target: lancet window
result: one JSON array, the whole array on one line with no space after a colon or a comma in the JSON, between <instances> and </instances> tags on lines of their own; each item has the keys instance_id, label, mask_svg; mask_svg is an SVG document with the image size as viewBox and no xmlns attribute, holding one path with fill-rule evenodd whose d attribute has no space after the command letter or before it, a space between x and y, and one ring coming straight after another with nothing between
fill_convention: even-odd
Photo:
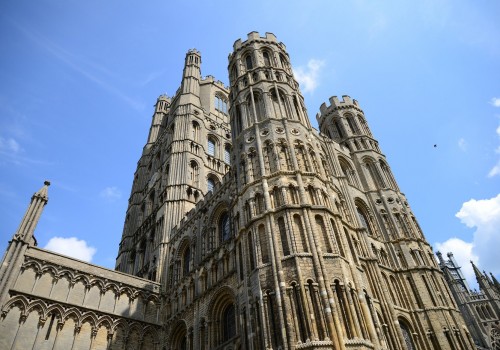
<instances>
[{"instance_id":1,"label":"lancet window","mask_svg":"<svg viewBox=\"0 0 500 350\"><path fill-rule=\"evenodd\" d=\"M286 144L285 143L281 143L276 147L278 147L278 151L280 167L281 170L292 170L292 166L290 158L289 150Z\"/></svg>"},{"instance_id":2,"label":"lancet window","mask_svg":"<svg viewBox=\"0 0 500 350\"><path fill-rule=\"evenodd\" d=\"M262 121L263 120L265 116L264 103L261 94L256 91L253 91L247 98L247 107L248 113L246 114L250 116L255 119L254 120L258 121ZM253 101L251 97L251 96L253 95Z\"/></svg>"},{"instance_id":3,"label":"lancet window","mask_svg":"<svg viewBox=\"0 0 500 350\"><path fill-rule=\"evenodd\" d=\"M231 162L231 146L228 144L226 144L224 148L224 160L226 164L230 164Z\"/></svg>"},{"instance_id":4,"label":"lancet window","mask_svg":"<svg viewBox=\"0 0 500 350\"><path fill-rule=\"evenodd\" d=\"M228 111L227 106L227 102L226 98L219 94L216 94L214 98L214 103L215 109L225 114L227 114Z\"/></svg>"},{"instance_id":5,"label":"lancet window","mask_svg":"<svg viewBox=\"0 0 500 350\"><path fill-rule=\"evenodd\" d=\"M253 69L253 60L251 54L247 54L244 60L247 71Z\"/></svg>"},{"instance_id":6,"label":"lancet window","mask_svg":"<svg viewBox=\"0 0 500 350\"><path fill-rule=\"evenodd\" d=\"M355 119L352 115L348 114L350 115L346 115L346 118L350 129L352 134L360 134L360 131Z\"/></svg>"},{"instance_id":7,"label":"lancet window","mask_svg":"<svg viewBox=\"0 0 500 350\"><path fill-rule=\"evenodd\" d=\"M327 231L326 226L323 219L320 215L316 215L315 218L317 228L318 232L322 238L323 242L323 246L324 252L331 253L332 253L332 250L330 242L329 235Z\"/></svg>"},{"instance_id":8,"label":"lancet window","mask_svg":"<svg viewBox=\"0 0 500 350\"><path fill-rule=\"evenodd\" d=\"M219 220L219 226L220 236L221 242L224 242L229 239L231 235L230 226L230 220L229 216L227 212L225 212L221 217Z\"/></svg>"},{"instance_id":9,"label":"lancet window","mask_svg":"<svg viewBox=\"0 0 500 350\"><path fill-rule=\"evenodd\" d=\"M277 221L278 227L279 230L283 256L291 255L290 254L290 250L288 240L287 232L285 222L283 217L279 217Z\"/></svg>"},{"instance_id":10,"label":"lancet window","mask_svg":"<svg viewBox=\"0 0 500 350\"><path fill-rule=\"evenodd\" d=\"M297 245L295 249L299 252L308 252L309 250L308 251L307 239L303 228L301 216L297 214L293 215L294 231L296 239L295 241Z\"/></svg>"},{"instance_id":11,"label":"lancet window","mask_svg":"<svg viewBox=\"0 0 500 350\"><path fill-rule=\"evenodd\" d=\"M197 121L193 121L192 124L192 140L196 142L198 142L199 138L200 130L200 126L198 122Z\"/></svg>"},{"instance_id":12,"label":"lancet window","mask_svg":"<svg viewBox=\"0 0 500 350\"><path fill-rule=\"evenodd\" d=\"M346 179L349 184L354 186L359 187L359 184L357 180L356 174L355 172L347 161L343 158L339 158L339 161L342 172Z\"/></svg>"},{"instance_id":13,"label":"lancet window","mask_svg":"<svg viewBox=\"0 0 500 350\"><path fill-rule=\"evenodd\" d=\"M364 164L368 171L368 173L372 181L376 188L383 188L385 187L385 183L378 170L377 167L376 163L371 159L364 159Z\"/></svg>"},{"instance_id":14,"label":"lancet window","mask_svg":"<svg viewBox=\"0 0 500 350\"><path fill-rule=\"evenodd\" d=\"M216 156L216 149L217 141L214 137L210 136L209 136L207 140L207 153L212 156Z\"/></svg>"},{"instance_id":15,"label":"lancet window","mask_svg":"<svg viewBox=\"0 0 500 350\"><path fill-rule=\"evenodd\" d=\"M271 66L271 60L270 55L268 51L264 51L262 52L264 63L264 65L267 67Z\"/></svg>"},{"instance_id":16,"label":"lancet window","mask_svg":"<svg viewBox=\"0 0 500 350\"><path fill-rule=\"evenodd\" d=\"M267 235L266 234L264 225L263 224L258 227L258 234L260 247L261 255L261 259L263 264L267 263L270 261L269 248L269 244L270 244L267 239Z\"/></svg>"},{"instance_id":17,"label":"lancet window","mask_svg":"<svg viewBox=\"0 0 500 350\"><path fill-rule=\"evenodd\" d=\"M359 204L358 205L357 203L356 208L361 225L361 227L365 228L370 236L373 236L373 231L370 223L369 218L367 214L365 209Z\"/></svg>"},{"instance_id":18,"label":"lancet window","mask_svg":"<svg viewBox=\"0 0 500 350\"><path fill-rule=\"evenodd\" d=\"M198 187L199 173L199 169L198 165L196 161L192 160L190 163L190 181L192 186L197 187Z\"/></svg>"}]
</instances>

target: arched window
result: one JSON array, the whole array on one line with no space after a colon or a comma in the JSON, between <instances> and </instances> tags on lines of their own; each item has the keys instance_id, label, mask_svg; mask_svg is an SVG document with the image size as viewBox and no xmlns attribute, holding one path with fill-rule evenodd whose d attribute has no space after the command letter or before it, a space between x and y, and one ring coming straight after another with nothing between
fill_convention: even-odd
<instances>
[{"instance_id":1,"label":"arched window","mask_svg":"<svg viewBox=\"0 0 500 350\"><path fill-rule=\"evenodd\" d=\"M221 95L217 94L216 96L215 94L214 103L215 109L225 114L227 114L227 100L223 97Z\"/></svg>"},{"instance_id":2,"label":"arched window","mask_svg":"<svg viewBox=\"0 0 500 350\"><path fill-rule=\"evenodd\" d=\"M193 121L192 124L192 140L194 141L198 141L200 126L198 122L197 121Z\"/></svg>"},{"instance_id":3,"label":"arched window","mask_svg":"<svg viewBox=\"0 0 500 350\"><path fill-rule=\"evenodd\" d=\"M283 54L279 54L280 62L282 67L286 69L287 67L288 69L288 62L284 55Z\"/></svg>"},{"instance_id":4,"label":"arched window","mask_svg":"<svg viewBox=\"0 0 500 350\"><path fill-rule=\"evenodd\" d=\"M330 242L328 233L322 217L320 215L316 215L315 218L316 225L319 232L320 233L323 240L323 252L332 253L332 250Z\"/></svg>"},{"instance_id":5,"label":"arched window","mask_svg":"<svg viewBox=\"0 0 500 350\"><path fill-rule=\"evenodd\" d=\"M255 197L255 204L256 214L258 215L263 213L265 208L264 207L264 200L263 196L259 193L256 193L254 199Z\"/></svg>"},{"instance_id":6,"label":"arched window","mask_svg":"<svg viewBox=\"0 0 500 350\"><path fill-rule=\"evenodd\" d=\"M237 70L236 65L233 65L232 69L231 67L231 72L230 76L232 81L236 80L237 76Z\"/></svg>"},{"instance_id":7,"label":"arched window","mask_svg":"<svg viewBox=\"0 0 500 350\"><path fill-rule=\"evenodd\" d=\"M250 261L250 269L253 271L255 268L254 246L252 234L252 231L249 231L248 234L248 253Z\"/></svg>"},{"instance_id":8,"label":"arched window","mask_svg":"<svg viewBox=\"0 0 500 350\"><path fill-rule=\"evenodd\" d=\"M274 146L270 141L266 141L265 145L264 146L264 161L265 169L267 174L273 173L277 171L277 165L275 156L274 151Z\"/></svg>"},{"instance_id":9,"label":"arched window","mask_svg":"<svg viewBox=\"0 0 500 350\"><path fill-rule=\"evenodd\" d=\"M343 138L344 136L343 128L337 119L336 121L335 119L334 124L334 138Z\"/></svg>"},{"instance_id":10,"label":"arched window","mask_svg":"<svg viewBox=\"0 0 500 350\"><path fill-rule=\"evenodd\" d=\"M215 156L216 142L216 141L213 137L209 137L207 141L207 151L209 155L214 156Z\"/></svg>"},{"instance_id":11,"label":"arched window","mask_svg":"<svg viewBox=\"0 0 500 350\"><path fill-rule=\"evenodd\" d=\"M362 208L358 205L356 205L356 209L361 223L361 226L366 229L369 235L372 236L373 234L369 220L367 215L365 212L364 208Z\"/></svg>"},{"instance_id":12,"label":"arched window","mask_svg":"<svg viewBox=\"0 0 500 350\"><path fill-rule=\"evenodd\" d=\"M352 134L360 134L360 131L355 119L352 115L347 115L346 117L349 127L351 130Z\"/></svg>"},{"instance_id":13,"label":"arched window","mask_svg":"<svg viewBox=\"0 0 500 350\"><path fill-rule=\"evenodd\" d=\"M236 328L235 309L234 304L229 304L224 310L222 316L222 324L223 342L227 341L232 338L236 335Z\"/></svg>"},{"instance_id":14,"label":"arched window","mask_svg":"<svg viewBox=\"0 0 500 350\"><path fill-rule=\"evenodd\" d=\"M183 275L184 277L188 275L190 271L190 264L191 254L190 249L191 248L187 247L186 248L184 251L182 260L183 268Z\"/></svg>"},{"instance_id":15,"label":"arched window","mask_svg":"<svg viewBox=\"0 0 500 350\"><path fill-rule=\"evenodd\" d=\"M213 191L213 190L215 186L215 182L213 178L209 177L208 179L207 177L207 192Z\"/></svg>"},{"instance_id":16,"label":"arched window","mask_svg":"<svg viewBox=\"0 0 500 350\"><path fill-rule=\"evenodd\" d=\"M373 160L367 158L364 162L365 166L368 170L370 176L376 188L383 188L385 187L385 183L378 170L376 164Z\"/></svg>"},{"instance_id":17,"label":"arched window","mask_svg":"<svg viewBox=\"0 0 500 350\"><path fill-rule=\"evenodd\" d=\"M335 237L339 252L342 257L345 257L345 255L342 241L336 225L333 219L330 219L330 222L334 232Z\"/></svg>"},{"instance_id":18,"label":"arched window","mask_svg":"<svg viewBox=\"0 0 500 350\"><path fill-rule=\"evenodd\" d=\"M285 204L284 203L283 199L282 192L281 188L276 187L275 186L271 192L271 197L274 203L274 207L276 208L280 207Z\"/></svg>"},{"instance_id":19,"label":"arched window","mask_svg":"<svg viewBox=\"0 0 500 350\"><path fill-rule=\"evenodd\" d=\"M288 186L289 198L289 202L292 204L297 204L299 203L298 194L297 188L291 184Z\"/></svg>"},{"instance_id":20,"label":"arched window","mask_svg":"<svg viewBox=\"0 0 500 350\"><path fill-rule=\"evenodd\" d=\"M264 118L265 114L263 102L261 95L258 92L254 91L253 94L253 102L250 94L247 98L247 105L248 111L247 115L251 117L250 120L250 124L251 124L255 121L254 119L255 117L257 121L262 121ZM254 111L254 106L255 108L255 114Z\"/></svg>"},{"instance_id":21,"label":"arched window","mask_svg":"<svg viewBox=\"0 0 500 350\"><path fill-rule=\"evenodd\" d=\"M221 242L223 242L229 239L231 235L230 230L230 221L228 213L226 211L221 217L219 221L219 226L220 232Z\"/></svg>"},{"instance_id":22,"label":"arched window","mask_svg":"<svg viewBox=\"0 0 500 350\"><path fill-rule=\"evenodd\" d=\"M385 162L381 160L379 160L379 163L386 180L392 188L397 190L398 188L395 180L389 168Z\"/></svg>"},{"instance_id":23,"label":"arched window","mask_svg":"<svg viewBox=\"0 0 500 350\"><path fill-rule=\"evenodd\" d=\"M281 218L278 218L278 228L279 230L282 247L283 256L287 256L290 255L290 249L288 243L287 231L283 217L279 217Z\"/></svg>"},{"instance_id":24,"label":"arched window","mask_svg":"<svg viewBox=\"0 0 500 350\"><path fill-rule=\"evenodd\" d=\"M197 161L192 160L190 163L190 177L191 185L197 187L198 185L199 170L198 165L196 162Z\"/></svg>"},{"instance_id":25,"label":"arched window","mask_svg":"<svg viewBox=\"0 0 500 350\"><path fill-rule=\"evenodd\" d=\"M302 221L299 215L295 214L293 217L294 227L294 232L296 237L295 241L297 245L296 250L299 252L308 252L307 241L307 239L303 228Z\"/></svg>"},{"instance_id":26,"label":"arched window","mask_svg":"<svg viewBox=\"0 0 500 350\"><path fill-rule=\"evenodd\" d=\"M249 70L253 69L253 62L251 54L248 54L245 58L246 69Z\"/></svg>"},{"instance_id":27,"label":"arched window","mask_svg":"<svg viewBox=\"0 0 500 350\"><path fill-rule=\"evenodd\" d=\"M342 321L344 325L344 330L345 328L347 338L351 340L355 336L353 332L352 325L350 321L351 317L348 302L345 297L345 290L344 286L341 286L338 280L335 280L334 285L335 290L335 294L337 297L337 302L339 306Z\"/></svg>"},{"instance_id":28,"label":"arched window","mask_svg":"<svg viewBox=\"0 0 500 350\"><path fill-rule=\"evenodd\" d=\"M348 162L342 158L339 158L340 167L343 174L346 178L349 184L354 186L358 186L358 183L355 171L352 168Z\"/></svg>"},{"instance_id":29,"label":"arched window","mask_svg":"<svg viewBox=\"0 0 500 350\"><path fill-rule=\"evenodd\" d=\"M411 332L407 324L403 320L399 319L398 321L400 325L401 331L403 335L404 343L405 341L406 350L416 350L412 337Z\"/></svg>"},{"instance_id":30,"label":"arched window","mask_svg":"<svg viewBox=\"0 0 500 350\"><path fill-rule=\"evenodd\" d=\"M248 157L249 167L252 167L248 170L251 170L251 174L252 181L259 177L260 175L260 164L259 159L258 159L256 150L254 148L250 148L248 153Z\"/></svg>"},{"instance_id":31,"label":"arched window","mask_svg":"<svg viewBox=\"0 0 500 350\"><path fill-rule=\"evenodd\" d=\"M224 159L225 163L230 164L231 160L231 146L228 144L226 144L224 150Z\"/></svg>"},{"instance_id":32,"label":"arched window","mask_svg":"<svg viewBox=\"0 0 500 350\"><path fill-rule=\"evenodd\" d=\"M296 115L298 120L302 122L303 122L301 115L302 108L302 104L298 102L297 96L295 94L293 97L293 103Z\"/></svg>"},{"instance_id":33,"label":"arched window","mask_svg":"<svg viewBox=\"0 0 500 350\"><path fill-rule=\"evenodd\" d=\"M267 239L267 235L266 234L264 225L260 225L258 228L258 234L261 253L261 259L263 264L268 263L270 259L269 254L269 243Z\"/></svg>"},{"instance_id":34,"label":"arched window","mask_svg":"<svg viewBox=\"0 0 500 350\"><path fill-rule=\"evenodd\" d=\"M309 185L309 186L305 188L306 192L308 195L309 196L310 204L315 205L317 205L316 192L315 188L311 185Z\"/></svg>"},{"instance_id":35,"label":"arched window","mask_svg":"<svg viewBox=\"0 0 500 350\"><path fill-rule=\"evenodd\" d=\"M372 135L365 120L364 119L361 115L358 115L358 120L365 134L369 136L373 136Z\"/></svg>"},{"instance_id":36,"label":"arched window","mask_svg":"<svg viewBox=\"0 0 500 350\"><path fill-rule=\"evenodd\" d=\"M264 65L268 67L269 66L271 65L271 61L269 53L266 51L263 52Z\"/></svg>"},{"instance_id":37,"label":"arched window","mask_svg":"<svg viewBox=\"0 0 500 350\"><path fill-rule=\"evenodd\" d=\"M241 113L240 105L236 105L232 107L234 107L235 115L234 122L235 126L234 130L236 135L240 134L244 126Z\"/></svg>"}]
</instances>

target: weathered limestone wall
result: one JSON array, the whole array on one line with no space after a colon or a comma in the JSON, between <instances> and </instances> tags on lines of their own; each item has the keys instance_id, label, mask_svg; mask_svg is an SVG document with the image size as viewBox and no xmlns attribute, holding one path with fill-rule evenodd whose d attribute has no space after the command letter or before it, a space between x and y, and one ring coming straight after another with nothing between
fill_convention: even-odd
<instances>
[{"instance_id":1,"label":"weathered limestone wall","mask_svg":"<svg viewBox=\"0 0 500 350\"><path fill-rule=\"evenodd\" d=\"M160 313L159 284L132 276L80 261L35 247L29 247L13 288L9 292L10 297L3 307L0 322L0 349L155 349L159 347Z\"/></svg>"}]
</instances>

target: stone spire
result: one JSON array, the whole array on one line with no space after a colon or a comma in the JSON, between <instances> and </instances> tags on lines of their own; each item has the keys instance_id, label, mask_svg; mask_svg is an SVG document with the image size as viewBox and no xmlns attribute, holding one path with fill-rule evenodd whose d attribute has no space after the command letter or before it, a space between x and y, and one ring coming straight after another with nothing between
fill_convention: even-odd
<instances>
[{"instance_id":1,"label":"stone spire","mask_svg":"<svg viewBox=\"0 0 500 350\"><path fill-rule=\"evenodd\" d=\"M18 239L26 243L30 243L31 238L33 238L33 234L44 207L48 202L48 186L50 186L50 181L45 181L43 187L37 192L32 196L30 204L21 222L19 227L14 235L13 240Z\"/></svg>"},{"instance_id":2,"label":"stone spire","mask_svg":"<svg viewBox=\"0 0 500 350\"><path fill-rule=\"evenodd\" d=\"M487 286L488 279L485 276L473 262L472 259L470 262L472 265L474 273L476 277L477 282L480 288L480 289L484 290Z\"/></svg>"},{"instance_id":3,"label":"stone spire","mask_svg":"<svg viewBox=\"0 0 500 350\"><path fill-rule=\"evenodd\" d=\"M492 273L490 272L491 277L493 284L497 290L497 291L500 295L500 283Z\"/></svg>"},{"instance_id":4,"label":"stone spire","mask_svg":"<svg viewBox=\"0 0 500 350\"><path fill-rule=\"evenodd\" d=\"M5 293L7 293L10 286L15 282L11 276L13 271L18 271L22 263L25 252L29 245L36 245L36 240L34 237L34 231L42 213L44 207L48 201L48 191L49 181L45 181L43 187L31 197L31 201L19 226L9 243L8 248L3 258L0 268L0 300L4 300Z\"/></svg>"}]
</instances>

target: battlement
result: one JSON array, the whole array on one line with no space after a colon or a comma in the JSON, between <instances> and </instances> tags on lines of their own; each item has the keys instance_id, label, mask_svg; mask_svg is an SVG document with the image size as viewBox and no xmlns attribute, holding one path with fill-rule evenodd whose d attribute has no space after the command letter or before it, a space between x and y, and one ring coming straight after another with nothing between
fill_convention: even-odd
<instances>
[{"instance_id":1,"label":"battlement","mask_svg":"<svg viewBox=\"0 0 500 350\"><path fill-rule=\"evenodd\" d=\"M276 44L286 51L286 47L283 43L278 41L277 37L272 33L268 32L265 33L265 36L260 36L259 32L253 31L247 34L247 40L243 41L240 39L236 40L233 45L233 49L235 52L239 50L248 44L255 41L267 42L271 42ZM230 53L228 58L231 59L232 55L232 53Z\"/></svg>"},{"instance_id":2,"label":"battlement","mask_svg":"<svg viewBox=\"0 0 500 350\"><path fill-rule=\"evenodd\" d=\"M166 93L161 95L157 98L157 102L162 101L166 101L170 102L171 99Z\"/></svg>"},{"instance_id":3,"label":"battlement","mask_svg":"<svg viewBox=\"0 0 500 350\"><path fill-rule=\"evenodd\" d=\"M201 56L201 54L197 49L193 48L194 49L189 49L186 55L195 54L199 56Z\"/></svg>"},{"instance_id":4,"label":"battlement","mask_svg":"<svg viewBox=\"0 0 500 350\"><path fill-rule=\"evenodd\" d=\"M333 96L329 98L330 105L325 104L327 103L322 103L320 107L320 112L316 114L316 118L320 124L323 117L330 112L334 111L338 109L343 109L351 107L357 109L358 111L362 111L357 100L353 99L347 95L342 95L342 101L337 96Z\"/></svg>"},{"instance_id":5,"label":"battlement","mask_svg":"<svg viewBox=\"0 0 500 350\"><path fill-rule=\"evenodd\" d=\"M229 90L229 87L225 86L225 85L222 81L218 80L213 76L212 75L208 75L204 77L202 77L201 82L202 83L212 83L226 90Z\"/></svg>"},{"instance_id":6,"label":"battlement","mask_svg":"<svg viewBox=\"0 0 500 350\"><path fill-rule=\"evenodd\" d=\"M335 109L341 107L346 107L351 106L351 105L359 108L359 105L356 99L351 99L351 97L347 95L343 95L341 101L337 96L333 96L329 98L330 106L327 106L324 102L320 107L320 111L322 114L327 112L328 109Z\"/></svg>"}]
</instances>

